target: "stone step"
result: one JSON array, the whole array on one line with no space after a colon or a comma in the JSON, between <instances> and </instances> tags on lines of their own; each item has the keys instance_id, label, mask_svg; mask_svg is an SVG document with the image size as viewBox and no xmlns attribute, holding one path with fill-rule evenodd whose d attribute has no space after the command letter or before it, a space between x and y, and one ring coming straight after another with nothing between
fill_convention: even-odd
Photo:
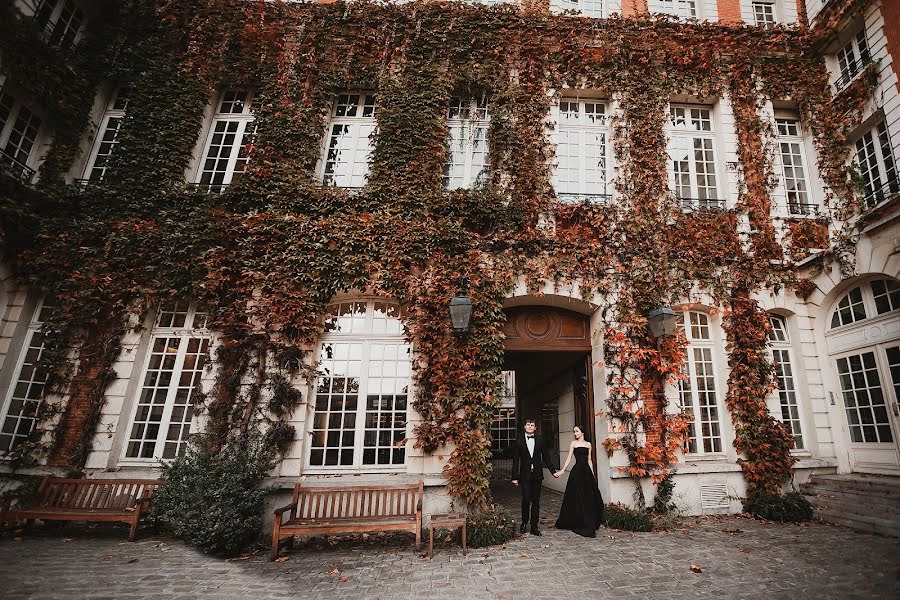
<instances>
[{"instance_id":1,"label":"stone step","mask_svg":"<svg viewBox=\"0 0 900 600\"><path fill-rule=\"evenodd\" d=\"M858 531L893 537L900 537L900 522L894 519L884 519L875 517L852 514L848 514L840 511L826 510L816 510L814 514L818 518L823 521L844 526Z\"/></svg>"},{"instance_id":2,"label":"stone step","mask_svg":"<svg viewBox=\"0 0 900 600\"><path fill-rule=\"evenodd\" d=\"M864 502L852 497L835 495L818 494L805 496L817 511L821 509L837 511L845 513L892 520L900 524L900 507L872 502Z\"/></svg>"},{"instance_id":3,"label":"stone step","mask_svg":"<svg viewBox=\"0 0 900 600\"><path fill-rule=\"evenodd\" d=\"M837 486L809 484L803 484L800 491L806 496L839 501L843 503L854 503L860 506L895 511L900 511L900 497L895 497L888 495L857 490L847 490Z\"/></svg>"},{"instance_id":4,"label":"stone step","mask_svg":"<svg viewBox=\"0 0 900 600\"><path fill-rule=\"evenodd\" d=\"M825 485L832 487L836 487L847 490L856 490L881 493L900 498L900 477L885 476L845 475L813 475L810 479L810 484Z\"/></svg>"}]
</instances>

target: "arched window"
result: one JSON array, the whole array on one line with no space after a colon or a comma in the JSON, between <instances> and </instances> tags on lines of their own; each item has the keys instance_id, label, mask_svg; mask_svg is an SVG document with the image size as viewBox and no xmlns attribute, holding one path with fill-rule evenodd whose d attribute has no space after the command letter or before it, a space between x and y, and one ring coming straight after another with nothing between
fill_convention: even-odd
<instances>
[{"instance_id":1,"label":"arched window","mask_svg":"<svg viewBox=\"0 0 900 600\"><path fill-rule=\"evenodd\" d=\"M791 342L785 318L778 315L768 315L771 328L769 340L773 362L775 369L775 382L777 386L775 393L779 399L781 420L788 428L794 437L796 449L803 449L804 445L802 436L792 356Z\"/></svg>"},{"instance_id":2,"label":"arched window","mask_svg":"<svg viewBox=\"0 0 900 600\"><path fill-rule=\"evenodd\" d=\"M684 366L686 378L679 382L679 401L683 412L693 417L688 433L689 437L685 450L692 454L721 453L722 449L721 421L719 405L719 394L716 373L716 363L718 359L715 339L712 334L709 316L705 313L696 311L686 311L679 316L678 325L686 335L688 342L686 362Z\"/></svg>"},{"instance_id":3,"label":"arched window","mask_svg":"<svg viewBox=\"0 0 900 600\"><path fill-rule=\"evenodd\" d=\"M361 299L329 305L319 352L319 376L316 382L312 435L307 462L311 469L330 470L370 469L381 470L405 464L405 443L410 386L410 345L404 340L399 304L382 299Z\"/></svg>"},{"instance_id":4,"label":"arched window","mask_svg":"<svg viewBox=\"0 0 900 600\"><path fill-rule=\"evenodd\" d=\"M831 316L830 325L832 329L852 324L859 321L885 314L900 309L900 284L896 280L886 279L876 279L853 288L842 297Z\"/></svg>"},{"instance_id":5,"label":"arched window","mask_svg":"<svg viewBox=\"0 0 900 600\"><path fill-rule=\"evenodd\" d=\"M141 388L138 392L124 455L126 461L156 462L162 459L172 459L184 453L194 413L193 400L199 390L205 364L208 358L210 339L205 312L189 301L168 301L160 307L150 340L148 354L143 372Z\"/></svg>"}]
</instances>

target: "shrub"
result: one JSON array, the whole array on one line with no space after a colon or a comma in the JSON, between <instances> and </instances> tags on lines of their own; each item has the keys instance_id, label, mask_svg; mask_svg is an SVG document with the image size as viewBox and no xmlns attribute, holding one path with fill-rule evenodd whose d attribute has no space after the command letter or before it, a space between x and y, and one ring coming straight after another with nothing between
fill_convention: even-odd
<instances>
[{"instance_id":1,"label":"shrub","mask_svg":"<svg viewBox=\"0 0 900 600\"><path fill-rule=\"evenodd\" d=\"M469 515L467 521L467 545L476 548L502 544L507 542L516 537L517 531L515 522L509 513L493 506L483 511Z\"/></svg>"},{"instance_id":2,"label":"shrub","mask_svg":"<svg viewBox=\"0 0 900 600\"><path fill-rule=\"evenodd\" d=\"M653 524L651 517L647 512L635 509L619 504L607 504L604 510L604 523L607 527L631 531L642 532L648 532L652 530Z\"/></svg>"},{"instance_id":3,"label":"shrub","mask_svg":"<svg viewBox=\"0 0 900 600\"><path fill-rule=\"evenodd\" d=\"M809 520L813 517L813 508L807 499L798 492L792 492L782 495L768 494L764 493L752 498L748 498L744 504L744 511L757 518L782 522L801 522Z\"/></svg>"},{"instance_id":4,"label":"shrub","mask_svg":"<svg viewBox=\"0 0 900 600\"><path fill-rule=\"evenodd\" d=\"M653 505L651 508L651 512L657 515L666 515L675 511L677 507L672 500L675 485L673 476L674 472L668 472L658 485Z\"/></svg>"},{"instance_id":5,"label":"shrub","mask_svg":"<svg viewBox=\"0 0 900 600\"><path fill-rule=\"evenodd\" d=\"M257 539L262 527L263 501L270 490L260 488L259 484L273 466L272 454L258 438L240 443L230 443L218 453L211 451L208 438L196 436L185 454L164 467L162 478L166 484L156 493L155 514L173 535L209 554L231 555L239 553Z\"/></svg>"}]
</instances>

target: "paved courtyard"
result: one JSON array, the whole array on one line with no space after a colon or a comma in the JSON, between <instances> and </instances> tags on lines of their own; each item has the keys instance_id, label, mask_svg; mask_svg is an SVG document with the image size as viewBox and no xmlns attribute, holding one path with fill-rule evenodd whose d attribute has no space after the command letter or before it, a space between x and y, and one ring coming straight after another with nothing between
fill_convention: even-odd
<instances>
[{"instance_id":1,"label":"paved courtyard","mask_svg":"<svg viewBox=\"0 0 900 600\"><path fill-rule=\"evenodd\" d=\"M631 534L602 528L594 540L551 528L560 495L545 491L543 537L524 536L502 547L471 550L466 558L458 547L439 548L431 561L409 546L409 538L371 536L368 540L318 541L298 546L285 562L271 563L263 552L232 562L206 556L168 537L144 533L135 544L125 541L125 530L116 525L39 527L24 535L6 532L0 539L0 598L10 598L234 600L289 598L396 599L505 599L509 600L635 598L892 598L900 598L900 541L817 523L800 526L764 523L741 517L683 518L672 532ZM515 490L502 490L497 496L515 507Z\"/></svg>"}]
</instances>

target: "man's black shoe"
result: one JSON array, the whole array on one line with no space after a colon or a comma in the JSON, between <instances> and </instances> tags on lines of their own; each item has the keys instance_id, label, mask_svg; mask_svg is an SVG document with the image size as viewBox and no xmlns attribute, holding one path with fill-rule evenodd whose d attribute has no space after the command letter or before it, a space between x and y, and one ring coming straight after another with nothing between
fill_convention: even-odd
<instances>
[{"instance_id":1,"label":"man's black shoe","mask_svg":"<svg viewBox=\"0 0 900 600\"><path fill-rule=\"evenodd\" d=\"M542 536L542 534L537 527L532 527L530 531L531 534L537 536Z\"/></svg>"},{"instance_id":2,"label":"man's black shoe","mask_svg":"<svg viewBox=\"0 0 900 600\"><path fill-rule=\"evenodd\" d=\"M525 533L527 528L526 524L523 523L520 527L520 533L524 534Z\"/></svg>"}]
</instances>

